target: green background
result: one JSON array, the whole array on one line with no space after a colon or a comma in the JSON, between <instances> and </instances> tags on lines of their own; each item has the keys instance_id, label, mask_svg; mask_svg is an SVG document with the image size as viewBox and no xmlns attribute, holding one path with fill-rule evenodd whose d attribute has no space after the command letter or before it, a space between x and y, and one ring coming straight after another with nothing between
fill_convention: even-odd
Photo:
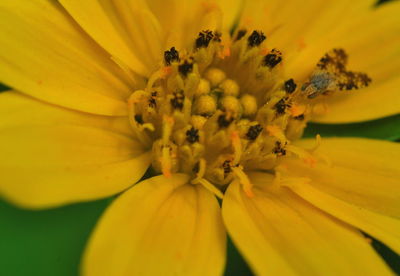
<instances>
[{"instance_id":1,"label":"green background","mask_svg":"<svg viewBox=\"0 0 400 276\"><path fill-rule=\"evenodd\" d=\"M97 220L113 198L72 205L44 211L32 211L19 209L3 201L0 201L0 276L77 276L80 258L86 242ZM309 124L303 136L312 137L320 133L322 137L337 136L345 136L362 137L400 141L400 115L358 124L335 125ZM225 275L252 275L250 270L230 240L228 246L228 262ZM400 257L378 241L374 240L373 246L395 272L400 276ZM7 88L0 84L0 92Z\"/></svg>"}]
</instances>

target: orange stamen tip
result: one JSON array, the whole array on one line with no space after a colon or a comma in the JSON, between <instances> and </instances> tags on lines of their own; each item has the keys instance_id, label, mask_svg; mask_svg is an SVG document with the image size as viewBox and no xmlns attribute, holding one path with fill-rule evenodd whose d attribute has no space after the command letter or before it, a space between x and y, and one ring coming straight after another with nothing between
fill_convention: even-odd
<instances>
[{"instance_id":1,"label":"orange stamen tip","mask_svg":"<svg viewBox=\"0 0 400 276\"><path fill-rule=\"evenodd\" d=\"M218 5L215 3L209 1L206 1L202 2L202 4L203 8L207 11L205 12L210 12L218 8Z\"/></svg>"},{"instance_id":2,"label":"orange stamen tip","mask_svg":"<svg viewBox=\"0 0 400 276\"><path fill-rule=\"evenodd\" d=\"M304 40L304 38L300 38L298 41L298 49L299 51L307 47L307 45Z\"/></svg>"},{"instance_id":3,"label":"orange stamen tip","mask_svg":"<svg viewBox=\"0 0 400 276\"><path fill-rule=\"evenodd\" d=\"M174 121L173 117L165 115L163 117L164 122L171 125L175 122Z\"/></svg>"},{"instance_id":4,"label":"orange stamen tip","mask_svg":"<svg viewBox=\"0 0 400 276\"><path fill-rule=\"evenodd\" d=\"M162 68L161 73L161 78L163 78L163 79L169 76L172 72L172 67L170 66L166 66Z\"/></svg>"},{"instance_id":5,"label":"orange stamen tip","mask_svg":"<svg viewBox=\"0 0 400 276\"><path fill-rule=\"evenodd\" d=\"M316 159L312 157L307 157L309 158L304 158L303 161L312 168L314 168L317 163L317 160Z\"/></svg>"},{"instance_id":6,"label":"orange stamen tip","mask_svg":"<svg viewBox=\"0 0 400 276\"><path fill-rule=\"evenodd\" d=\"M239 140L240 139L239 134L237 131L233 131L231 134L231 139L235 142Z\"/></svg>"},{"instance_id":7,"label":"orange stamen tip","mask_svg":"<svg viewBox=\"0 0 400 276\"><path fill-rule=\"evenodd\" d=\"M247 188L249 189L244 189L244 191L247 197L252 198L254 197L254 193L251 188Z\"/></svg>"},{"instance_id":8,"label":"orange stamen tip","mask_svg":"<svg viewBox=\"0 0 400 276\"><path fill-rule=\"evenodd\" d=\"M283 132L281 127L274 125L270 125L266 127L266 128L268 135L274 137L278 139L282 142L287 142L286 136L285 136L284 132Z\"/></svg>"},{"instance_id":9,"label":"orange stamen tip","mask_svg":"<svg viewBox=\"0 0 400 276\"><path fill-rule=\"evenodd\" d=\"M266 55L271 51L267 48L262 48L260 51L260 55L265 56Z\"/></svg>"},{"instance_id":10,"label":"orange stamen tip","mask_svg":"<svg viewBox=\"0 0 400 276\"><path fill-rule=\"evenodd\" d=\"M304 114L305 110L306 110L306 106L304 105L298 105L294 104L291 108L290 111L292 116L295 117L299 116L300 115Z\"/></svg>"},{"instance_id":11,"label":"orange stamen tip","mask_svg":"<svg viewBox=\"0 0 400 276\"><path fill-rule=\"evenodd\" d=\"M172 175L170 171L168 170L163 170L163 175L167 178L171 178Z\"/></svg>"},{"instance_id":12,"label":"orange stamen tip","mask_svg":"<svg viewBox=\"0 0 400 276\"><path fill-rule=\"evenodd\" d=\"M228 47L224 47L223 50L218 53L218 57L221 59L223 59L230 56L231 54L231 49Z\"/></svg>"}]
</instances>

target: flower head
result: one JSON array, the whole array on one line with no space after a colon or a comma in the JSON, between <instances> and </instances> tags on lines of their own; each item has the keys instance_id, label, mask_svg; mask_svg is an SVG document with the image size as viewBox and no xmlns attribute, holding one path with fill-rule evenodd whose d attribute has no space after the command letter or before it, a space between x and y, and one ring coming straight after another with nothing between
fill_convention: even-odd
<instances>
[{"instance_id":1,"label":"flower head","mask_svg":"<svg viewBox=\"0 0 400 276\"><path fill-rule=\"evenodd\" d=\"M82 271L83 275L220 275L224 270L226 230L257 274L365 274L378 275L390 273L362 235L363 231L381 240L394 250L400 252L400 199L398 158L400 151L398 144L356 138L299 140L308 121L335 122L359 121L398 113L400 100L397 92L400 45L396 35L400 5L396 2L373 10L369 1L315 1L311 2L247 1L243 3L223 1L108 1L38 0L17 2L9 1L0 4L1 28L6 35L1 37L0 80L16 90L0 95L0 104L7 117L1 120L0 153L5 157L0 163L2 173L0 192L11 201L26 207L41 208L104 197L123 191L101 219L90 240L83 260ZM158 175L131 186L141 178L149 166ZM378 29L373 28L375 22L382 22ZM217 200L222 198L222 213Z\"/></svg>"}]
</instances>

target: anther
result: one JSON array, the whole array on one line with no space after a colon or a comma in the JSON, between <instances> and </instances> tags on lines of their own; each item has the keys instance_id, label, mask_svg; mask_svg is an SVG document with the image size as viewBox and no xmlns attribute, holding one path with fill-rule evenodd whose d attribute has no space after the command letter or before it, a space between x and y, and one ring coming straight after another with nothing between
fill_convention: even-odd
<instances>
[{"instance_id":1,"label":"anther","mask_svg":"<svg viewBox=\"0 0 400 276\"><path fill-rule=\"evenodd\" d=\"M139 124L143 124L144 122L142 116L143 115L137 114L134 116L135 121Z\"/></svg>"},{"instance_id":2,"label":"anther","mask_svg":"<svg viewBox=\"0 0 400 276\"><path fill-rule=\"evenodd\" d=\"M290 80L285 81L284 86L285 91L290 94L294 92L295 91L297 86L293 79L288 79Z\"/></svg>"},{"instance_id":3,"label":"anther","mask_svg":"<svg viewBox=\"0 0 400 276\"><path fill-rule=\"evenodd\" d=\"M179 72L184 76L186 77L187 75L193 71L193 64L189 62L186 60L185 59L184 63L180 64L178 67Z\"/></svg>"},{"instance_id":4,"label":"anther","mask_svg":"<svg viewBox=\"0 0 400 276\"><path fill-rule=\"evenodd\" d=\"M186 140L190 143L192 144L199 141L199 133L198 135L199 130L194 128L193 126L192 128L186 131Z\"/></svg>"},{"instance_id":5,"label":"anther","mask_svg":"<svg viewBox=\"0 0 400 276\"><path fill-rule=\"evenodd\" d=\"M301 120L300 121L305 119L305 118L304 114L299 115L292 118L294 119L297 120Z\"/></svg>"},{"instance_id":6,"label":"anther","mask_svg":"<svg viewBox=\"0 0 400 276\"><path fill-rule=\"evenodd\" d=\"M237 41L244 37L246 35L247 31L248 30L242 29L238 31L235 39Z\"/></svg>"},{"instance_id":7,"label":"anther","mask_svg":"<svg viewBox=\"0 0 400 276\"><path fill-rule=\"evenodd\" d=\"M222 33L217 31L215 31L214 34L213 41L217 42L221 42Z\"/></svg>"},{"instance_id":8,"label":"anther","mask_svg":"<svg viewBox=\"0 0 400 276\"><path fill-rule=\"evenodd\" d=\"M172 47L169 51L165 51L164 53L164 57L165 65L169 66L173 62L177 62L181 59L179 57L179 52L174 48L176 47Z\"/></svg>"},{"instance_id":9,"label":"anther","mask_svg":"<svg viewBox=\"0 0 400 276\"><path fill-rule=\"evenodd\" d=\"M210 42L213 38L214 36L212 32L213 31L207 30L200 32L198 37L195 42L196 48L204 48L208 47L208 46Z\"/></svg>"},{"instance_id":10,"label":"anther","mask_svg":"<svg viewBox=\"0 0 400 276\"><path fill-rule=\"evenodd\" d=\"M152 91L151 96L149 100L149 107L154 108L157 106L156 98L157 94L156 90L155 92L153 92Z\"/></svg>"},{"instance_id":11,"label":"anther","mask_svg":"<svg viewBox=\"0 0 400 276\"><path fill-rule=\"evenodd\" d=\"M231 117L227 117L227 115L225 114L223 114L219 116L217 122L218 120L218 124L220 128L226 128L233 122L233 118Z\"/></svg>"},{"instance_id":12,"label":"anther","mask_svg":"<svg viewBox=\"0 0 400 276\"><path fill-rule=\"evenodd\" d=\"M171 105L174 109L177 109L182 110L185 96L183 91L173 92L173 97L170 101Z\"/></svg>"},{"instance_id":13,"label":"anther","mask_svg":"<svg viewBox=\"0 0 400 276\"><path fill-rule=\"evenodd\" d=\"M263 61L263 65L268 67L272 69L273 68L277 65L282 61L282 56L281 52L275 49L272 49L272 51L264 57Z\"/></svg>"},{"instance_id":14,"label":"anther","mask_svg":"<svg viewBox=\"0 0 400 276\"><path fill-rule=\"evenodd\" d=\"M287 103L287 98L283 98L281 99L274 105L274 109L275 109L277 114L280 115L284 114L286 112L286 108L290 107L290 105L291 104Z\"/></svg>"},{"instance_id":15,"label":"anther","mask_svg":"<svg viewBox=\"0 0 400 276\"><path fill-rule=\"evenodd\" d=\"M260 124L256 124L258 125L250 126L248 132L246 133L246 137L250 140L255 140L259 135L262 132L263 128Z\"/></svg>"},{"instance_id":16,"label":"anther","mask_svg":"<svg viewBox=\"0 0 400 276\"><path fill-rule=\"evenodd\" d=\"M251 47L259 46L266 38L266 36L260 31L256 31L254 30L250 36L248 38L248 45Z\"/></svg>"},{"instance_id":17,"label":"anther","mask_svg":"<svg viewBox=\"0 0 400 276\"><path fill-rule=\"evenodd\" d=\"M275 147L274 148L272 152L278 156L282 156L286 155L286 150L282 147L282 143L280 141L276 141Z\"/></svg>"},{"instance_id":18,"label":"anther","mask_svg":"<svg viewBox=\"0 0 400 276\"><path fill-rule=\"evenodd\" d=\"M229 160L225 160L222 165L222 166L224 173L224 178L226 178L228 174L232 171L231 168L231 161Z\"/></svg>"}]
</instances>

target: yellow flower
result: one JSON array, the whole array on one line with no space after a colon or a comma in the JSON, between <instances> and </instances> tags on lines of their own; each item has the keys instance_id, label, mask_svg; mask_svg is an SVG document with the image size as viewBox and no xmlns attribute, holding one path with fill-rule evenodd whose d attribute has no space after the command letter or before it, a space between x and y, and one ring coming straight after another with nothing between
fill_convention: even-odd
<instances>
[{"instance_id":1,"label":"yellow flower","mask_svg":"<svg viewBox=\"0 0 400 276\"><path fill-rule=\"evenodd\" d=\"M400 254L400 146L395 143L356 138L333 138L299 141L307 121L342 123L367 120L400 113L400 78L399 1L373 8L373 1L318 0L302 1L255 0L241 1L71 0L7 0L0 3L0 80L15 90L0 94L0 192L7 199L23 207L39 209L106 197L126 190L109 208L94 231L85 253L82 268L83 275L221 275L224 269L226 254L226 229L257 275L385 275L391 272L362 235L361 230L378 239ZM133 185L142 177L150 165L158 175ZM222 198L222 211L216 197Z\"/></svg>"}]
</instances>

